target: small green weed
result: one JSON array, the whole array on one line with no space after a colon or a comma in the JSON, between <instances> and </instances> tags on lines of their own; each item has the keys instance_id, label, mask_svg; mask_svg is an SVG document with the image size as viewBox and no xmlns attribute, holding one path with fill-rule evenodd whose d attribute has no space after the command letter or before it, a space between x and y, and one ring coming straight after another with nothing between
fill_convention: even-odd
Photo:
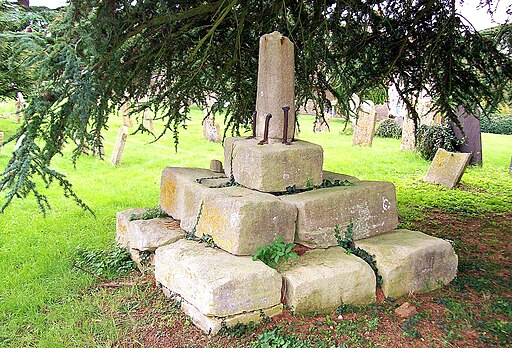
<instances>
[{"instance_id":1,"label":"small green weed","mask_svg":"<svg viewBox=\"0 0 512 348\"><path fill-rule=\"evenodd\" d=\"M75 266L98 277L108 279L113 279L124 275L136 269L135 263L131 260L130 256L126 250L115 245L114 247L106 250L90 250L79 247L76 248L72 255L72 261Z\"/></svg>"},{"instance_id":2,"label":"small green weed","mask_svg":"<svg viewBox=\"0 0 512 348\"><path fill-rule=\"evenodd\" d=\"M418 329L417 325L421 319L421 315L416 315L412 317L407 319L402 323L401 328L402 330L404 335L411 338L418 338L418 339L422 337Z\"/></svg>"},{"instance_id":3,"label":"small green weed","mask_svg":"<svg viewBox=\"0 0 512 348\"><path fill-rule=\"evenodd\" d=\"M241 338L254 331L258 328L258 324L255 323L251 321L247 324L243 324L239 323L231 327L227 327L227 326L224 321L220 330L218 334L221 336L231 338Z\"/></svg>"},{"instance_id":4,"label":"small green weed","mask_svg":"<svg viewBox=\"0 0 512 348\"><path fill-rule=\"evenodd\" d=\"M169 215L163 211L160 207L155 207L147 210L141 214L140 215L132 214L131 215L129 219L129 221L138 220L148 220L158 218L162 218L169 217Z\"/></svg>"},{"instance_id":5,"label":"small green weed","mask_svg":"<svg viewBox=\"0 0 512 348\"><path fill-rule=\"evenodd\" d=\"M354 184L347 180L337 180L331 181L325 178L320 185L313 185L309 178L306 182L306 188L302 189L298 188L295 184L287 187L285 192L278 192L273 194L277 196L284 195L288 195L300 193L318 189L334 187L350 186L354 186Z\"/></svg>"},{"instance_id":6,"label":"small green weed","mask_svg":"<svg viewBox=\"0 0 512 348\"><path fill-rule=\"evenodd\" d=\"M366 262L370 266L374 272L376 276L377 285L380 286L382 285L382 277L379 275L374 256L370 254L364 250L358 247L356 247L353 238L353 223L351 220L344 235L343 239L340 234L339 226L336 225L334 229L336 239L339 246L345 249L347 253L352 254L360 258Z\"/></svg>"},{"instance_id":7,"label":"small green weed","mask_svg":"<svg viewBox=\"0 0 512 348\"><path fill-rule=\"evenodd\" d=\"M335 346L329 346L324 342L318 339L317 339L316 343L311 343L303 340L298 337L281 333L279 328L264 333L259 335L256 341L252 342L250 347L253 348L326 348L337 347ZM342 348L348 347L346 345L336 346Z\"/></svg>"},{"instance_id":8,"label":"small green weed","mask_svg":"<svg viewBox=\"0 0 512 348\"><path fill-rule=\"evenodd\" d=\"M298 255L291 250L296 246L292 243L286 244L283 240L282 236L279 236L277 240L273 242L269 245L260 247L253 255L252 258L254 260L260 260L267 265L274 268L282 261L287 261L290 259L294 260L298 258Z\"/></svg>"},{"instance_id":9,"label":"small green weed","mask_svg":"<svg viewBox=\"0 0 512 348\"><path fill-rule=\"evenodd\" d=\"M212 248L216 248L217 246L214 241L212 236L208 234L203 234L199 239L199 243L204 243L208 246Z\"/></svg>"}]
</instances>

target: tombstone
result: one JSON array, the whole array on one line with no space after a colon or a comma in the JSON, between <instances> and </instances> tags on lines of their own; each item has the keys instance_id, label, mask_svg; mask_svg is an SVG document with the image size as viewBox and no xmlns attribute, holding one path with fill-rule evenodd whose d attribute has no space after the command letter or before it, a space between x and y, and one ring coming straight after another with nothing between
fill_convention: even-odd
<instances>
[{"instance_id":1,"label":"tombstone","mask_svg":"<svg viewBox=\"0 0 512 348\"><path fill-rule=\"evenodd\" d=\"M271 144L281 142L283 138L283 131L285 120L283 109L284 106L289 106L288 118L287 141L292 141L294 134L295 117L294 72L294 44L287 38L276 31L272 33L264 35L260 38L259 48L258 76L256 106L256 138L261 141L264 137L265 126L267 113L272 115L268 125L268 143Z\"/></svg>"},{"instance_id":2,"label":"tombstone","mask_svg":"<svg viewBox=\"0 0 512 348\"><path fill-rule=\"evenodd\" d=\"M372 101L367 100L362 103L361 107L358 113L358 117L356 125L353 136L353 144L356 145L372 147L373 136L375 132L376 118L375 108Z\"/></svg>"},{"instance_id":3,"label":"tombstone","mask_svg":"<svg viewBox=\"0 0 512 348\"><path fill-rule=\"evenodd\" d=\"M0 132L0 153L1 155L3 145L4 133L2 132Z\"/></svg>"},{"instance_id":4,"label":"tombstone","mask_svg":"<svg viewBox=\"0 0 512 348\"><path fill-rule=\"evenodd\" d=\"M375 104L376 117L376 121L378 122L382 120L387 119L389 115L389 108L384 104L377 104L376 106Z\"/></svg>"},{"instance_id":5,"label":"tombstone","mask_svg":"<svg viewBox=\"0 0 512 348\"><path fill-rule=\"evenodd\" d=\"M124 126L121 126L118 132L118 135L115 143L110 162L112 166L117 166L120 162L123 152L127 137L128 133L128 127Z\"/></svg>"},{"instance_id":6,"label":"tombstone","mask_svg":"<svg viewBox=\"0 0 512 348\"><path fill-rule=\"evenodd\" d=\"M440 184L450 189L454 188L459 182L470 160L471 154L467 153L455 153L449 152L441 148L439 148L424 179L425 182Z\"/></svg>"},{"instance_id":7,"label":"tombstone","mask_svg":"<svg viewBox=\"0 0 512 348\"><path fill-rule=\"evenodd\" d=\"M213 159L215 160L211 160L210 165L210 169L212 172L219 173L223 173L224 171L223 166L221 161L217 160Z\"/></svg>"},{"instance_id":8,"label":"tombstone","mask_svg":"<svg viewBox=\"0 0 512 348\"><path fill-rule=\"evenodd\" d=\"M413 151L415 148L416 141L415 136L415 125L414 121L410 118L409 117L405 117L402 126L402 135L400 149L402 151Z\"/></svg>"},{"instance_id":9,"label":"tombstone","mask_svg":"<svg viewBox=\"0 0 512 348\"><path fill-rule=\"evenodd\" d=\"M316 119L314 125L314 132L321 132L330 131L329 124L330 126L330 121L332 117L332 114L327 112L324 113L324 118L322 119Z\"/></svg>"},{"instance_id":10,"label":"tombstone","mask_svg":"<svg viewBox=\"0 0 512 348\"><path fill-rule=\"evenodd\" d=\"M121 108L120 108L123 115L123 125L129 127L129 128L133 127L133 120L131 116L130 115L130 106L128 102L121 105Z\"/></svg>"},{"instance_id":11,"label":"tombstone","mask_svg":"<svg viewBox=\"0 0 512 348\"><path fill-rule=\"evenodd\" d=\"M15 119L16 123L21 123L21 116L22 112L26 107L26 102L21 92L18 92L17 94L17 98L15 104Z\"/></svg>"},{"instance_id":12,"label":"tombstone","mask_svg":"<svg viewBox=\"0 0 512 348\"><path fill-rule=\"evenodd\" d=\"M222 141L222 138L220 126L215 120L214 115L212 111L212 107L215 101L212 97L206 95L206 104L203 109L203 116L204 114L203 123L203 138L208 141L217 143Z\"/></svg>"},{"instance_id":13,"label":"tombstone","mask_svg":"<svg viewBox=\"0 0 512 348\"><path fill-rule=\"evenodd\" d=\"M475 115L469 114L463 106L459 106L455 113L457 116L461 126L462 130L454 122L450 122L451 127L457 139L463 141L463 144L458 147L459 151L472 154L470 162L470 165L482 165L482 154L481 133L480 122Z\"/></svg>"},{"instance_id":14,"label":"tombstone","mask_svg":"<svg viewBox=\"0 0 512 348\"><path fill-rule=\"evenodd\" d=\"M143 126L148 130L152 132L154 131L154 125L153 127L152 117L148 109L145 109L143 112Z\"/></svg>"}]
</instances>

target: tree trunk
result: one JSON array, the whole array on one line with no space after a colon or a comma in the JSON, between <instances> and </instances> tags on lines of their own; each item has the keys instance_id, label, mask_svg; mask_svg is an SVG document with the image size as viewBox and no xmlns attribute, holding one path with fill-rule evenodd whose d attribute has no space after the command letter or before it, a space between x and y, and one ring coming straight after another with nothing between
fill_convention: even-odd
<instances>
[{"instance_id":1,"label":"tree trunk","mask_svg":"<svg viewBox=\"0 0 512 348\"><path fill-rule=\"evenodd\" d=\"M28 0L18 0L18 5L20 6L24 6L28 7L30 6L29 2L31 1Z\"/></svg>"}]
</instances>

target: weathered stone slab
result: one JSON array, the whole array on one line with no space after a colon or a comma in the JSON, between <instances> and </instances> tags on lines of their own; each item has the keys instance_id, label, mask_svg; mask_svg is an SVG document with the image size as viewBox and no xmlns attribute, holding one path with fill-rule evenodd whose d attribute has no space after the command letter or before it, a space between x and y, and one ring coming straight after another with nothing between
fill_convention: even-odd
<instances>
[{"instance_id":1,"label":"weathered stone slab","mask_svg":"<svg viewBox=\"0 0 512 348\"><path fill-rule=\"evenodd\" d=\"M280 304L282 280L278 272L259 261L254 261L249 257L243 257L235 256L216 248L212 248L194 241L186 240L180 240L175 243L157 249L155 253L155 276L156 280L171 291L178 294L205 316L214 316L223 317L272 307Z\"/></svg>"},{"instance_id":2,"label":"weathered stone slab","mask_svg":"<svg viewBox=\"0 0 512 348\"><path fill-rule=\"evenodd\" d=\"M209 178L220 178L224 177L223 173L215 173L207 169L193 168L186 168L168 167L163 170L162 174L159 204L162 210L174 218L181 221L181 226L185 231L189 232L195 227L201 207L203 196L213 189L200 183L198 181L204 182Z\"/></svg>"},{"instance_id":3,"label":"weathered stone slab","mask_svg":"<svg viewBox=\"0 0 512 348\"><path fill-rule=\"evenodd\" d=\"M160 247L173 243L180 239L185 237L186 233L179 227L179 221L169 218L154 218L156 219L142 220L133 220L128 223L128 230L127 237L129 247L141 251L153 251Z\"/></svg>"},{"instance_id":4,"label":"weathered stone slab","mask_svg":"<svg viewBox=\"0 0 512 348\"><path fill-rule=\"evenodd\" d=\"M318 145L303 141L296 141L288 145L281 144L265 145L258 145L257 139L246 139L226 143L225 147L230 147L231 151L227 151L225 160L227 173L232 174L235 181L246 187L263 192L285 192L287 187L294 185L298 188L306 188L308 184L319 185L322 180L323 149Z\"/></svg>"},{"instance_id":5,"label":"weathered stone slab","mask_svg":"<svg viewBox=\"0 0 512 348\"><path fill-rule=\"evenodd\" d=\"M439 147L434 158L424 179L425 182L440 184L450 189L454 188L459 182L471 158L471 154L467 153L455 153L449 152Z\"/></svg>"},{"instance_id":6,"label":"weathered stone slab","mask_svg":"<svg viewBox=\"0 0 512 348\"><path fill-rule=\"evenodd\" d=\"M294 47L292 42L287 38L276 31L275 32L261 36L259 44L258 76L256 106L257 113L256 126L256 137L258 141L262 140L264 133L265 118L268 113L273 114L269 124L268 139L269 144L280 142L283 138L284 116L282 106L290 106L288 121L287 141L291 141L294 135L295 115L294 103L295 105L294 86L295 81L294 72Z\"/></svg>"},{"instance_id":7,"label":"weathered stone slab","mask_svg":"<svg viewBox=\"0 0 512 348\"><path fill-rule=\"evenodd\" d=\"M382 278L382 290L387 297L398 297L412 292L417 293L431 291L449 283L456 275L458 259L450 243L442 239L433 237L416 231L401 230L396 231L366 239L356 241L356 247L360 247L375 256L378 271Z\"/></svg>"},{"instance_id":8,"label":"weathered stone slab","mask_svg":"<svg viewBox=\"0 0 512 348\"><path fill-rule=\"evenodd\" d=\"M450 123L452 129L456 138L462 141L462 144L456 149L464 153L471 153L471 158L469 164L474 165L482 165L482 152L481 131L481 127L479 119L475 115L468 113L464 107L460 106L455 112L460 123L460 127L453 122Z\"/></svg>"},{"instance_id":9,"label":"weathered stone slab","mask_svg":"<svg viewBox=\"0 0 512 348\"><path fill-rule=\"evenodd\" d=\"M136 216L141 214L148 210L148 208L134 208L130 209L116 213L116 240L117 244L123 247L128 248L128 225L132 218L132 216Z\"/></svg>"},{"instance_id":10,"label":"weathered stone slab","mask_svg":"<svg viewBox=\"0 0 512 348\"><path fill-rule=\"evenodd\" d=\"M398 221L396 206L396 193L394 184L387 182L357 181L354 186L334 187L315 190L292 195L279 196L281 200L297 207L298 213L295 242L313 248L324 248L338 245L333 231L337 224L342 237L349 223L353 222L353 239L360 239L365 238L390 231L396 228Z\"/></svg>"},{"instance_id":11,"label":"weathered stone slab","mask_svg":"<svg viewBox=\"0 0 512 348\"><path fill-rule=\"evenodd\" d=\"M114 147L110 161L111 165L115 166L119 165L124 149L128 133L128 127L126 126L121 126L119 129L117 138Z\"/></svg>"},{"instance_id":12,"label":"weathered stone slab","mask_svg":"<svg viewBox=\"0 0 512 348\"><path fill-rule=\"evenodd\" d=\"M279 304L272 307L226 317L204 316L197 308L185 301L181 301L181 308L185 314L191 317L193 323L204 332L212 336L217 334L223 326L228 328L240 324L259 323L265 318L270 318L282 313L283 305Z\"/></svg>"},{"instance_id":13,"label":"weathered stone slab","mask_svg":"<svg viewBox=\"0 0 512 348\"><path fill-rule=\"evenodd\" d=\"M346 180L352 183L358 182L361 181L357 178L353 176L327 171L323 170L322 176L323 180L328 180L332 182L336 181L334 180L338 180L342 182Z\"/></svg>"},{"instance_id":14,"label":"weathered stone slab","mask_svg":"<svg viewBox=\"0 0 512 348\"><path fill-rule=\"evenodd\" d=\"M217 160L211 160L210 163L210 170L213 172L219 173L223 173L224 171L223 166L221 161Z\"/></svg>"},{"instance_id":15,"label":"weathered stone slab","mask_svg":"<svg viewBox=\"0 0 512 348\"><path fill-rule=\"evenodd\" d=\"M401 140L400 149L402 151L411 151L415 150L416 142L415 133L415 129L416 129L414 121L410 118L409 117L405 117L402 126L402 136Z\"/></svg>"},{"instance_id":16,"label":"weathered stone slab","mask_svg":"<svg viewBox=\"0 0 512 348\"><path fill-rule=\"evenodd\" d=\"M368 264L360 258L345 253L345 250L339 247L333 247L328 249L317 249L305 253L294 262L288 263L279 269L284 281L284 301L295 313L302 314L310 313L314 311L323 314L330 313L342 304L364 305L375 302L376 296L376 280L374 272Z\"/></svg>"},{"instance_id":17,"label":"weathered stone slab","mask_svg":"<svg viewBox=\"0 0 512 348\"><path fill-rule=\"evenodd\" d=\"M282 201L275 196L239 187L227 187L217 189L204 197L201 212L196 229L196 236L210 235L219 247L235 255L251 255L260 247L269 244L281 235L286 243L293 242L297 212L295 207Z\"/></svg>"},{"instance_id":18,"label":"weathered stone slab","mask_svg":"<svg viewBox=\"0 0 512 348\"><path fill-rule=\"evenodd\" d=\"M375 131L376 119L376 114L374 106L371 101L367 100L361 104L356 125L354 129L353 140L354 145L366 146L371 147Z\"/></svg>"}]
</instances>

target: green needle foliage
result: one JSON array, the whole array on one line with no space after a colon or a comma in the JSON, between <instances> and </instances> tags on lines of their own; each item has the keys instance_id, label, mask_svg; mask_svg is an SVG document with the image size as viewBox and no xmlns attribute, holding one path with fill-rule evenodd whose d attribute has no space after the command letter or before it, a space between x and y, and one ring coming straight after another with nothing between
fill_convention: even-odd
<instances>
[{"instance_id":1,"label":"green needle foliage","mask_svg":"<svg viewBox=\"0 0 512 348\"><path fill-rule=\"evenodd\" d=\"M24 115L24 123L11 141L26 136L2 174L0 186L7 198L0 212L15 198L34 194L42 210L49 208L48 202L38 189L38 176L47 184L56 181L63 186L65 193L83 207L88 208L74 193L65 177L50 169L51 161L68 144L74 144L73 161L82 153L83 147L98 148L109 117L123 103L133 103L133 112L147 110L165 123L165 128L155 139L171 134L177 147L180 131L187 126L190 101L204 106L206 94L214 95L217 100L212 109L214 114L223 110L226 114L226 132L236 133L249 125L255 104L259 36L277 30L291 39L295 46L296 76L296 107L314 98L322 116L327 100L325 93L329 91L338 99L340 107L349 114L351 96L355 93L364 96L372 95L385 84L394 83L414 119L418 118L414 105L420 91L427 90L435 102L435 109L443 112L448 119L456 119L453 110L461 104L470 109L479 106L492 110L504 98L503 89L512 76L512 60L503 45L510 36L510 26L498 34L481 35L455 11L455 0L337 1L202 0L184 1L144 0L70 0L65 12L49 28L51 45L41 51L37 65L39 86ZM489 9L497 1L481 0ZM139 132L147 132L140 119Z\"/></svg>"}]
</instances>

